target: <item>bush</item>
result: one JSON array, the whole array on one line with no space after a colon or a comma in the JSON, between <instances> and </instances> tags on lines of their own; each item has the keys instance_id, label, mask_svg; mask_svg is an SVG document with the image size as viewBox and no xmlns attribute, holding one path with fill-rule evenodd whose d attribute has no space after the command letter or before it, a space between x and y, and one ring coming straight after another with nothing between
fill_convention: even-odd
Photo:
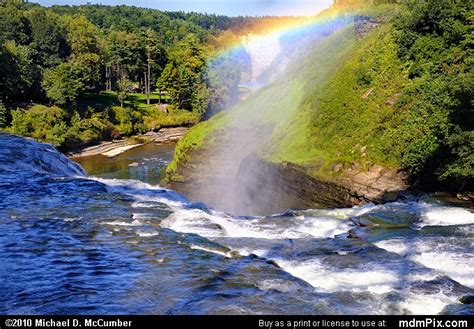
<instances>
[{"instance_id":1,"label":"bush","mask_svg":"<svg viewBox=\"0 0 474 329\"><path fill-rule=\"evenodd\" d=\"M196 124L200 119L200 114L195 112L191 112L186 110L179 110L172 106L167 107L168 113L165 113L159 110L155 109L149 109L146 115L143 116L143 123L146 130L156 130L165 127L171 127L191 125Z\"/></svg>"},{"instance_id":2,"label":"bush","mask_svg":"<svg viewBox=\"0 0 474 329\"><path fill-rule=\"evenodd\" d=\"M132 109L127 107L112 107L110 115L110 120L114 125L114 133L115 137L124 136L130 136L134 134L141 133L145 132L143 121L143 115L141 111Z\"/></svg>"},{"instance_id":3,"label":"bush","mask_svg":"<svg viewBox=\"0 0 474 329\"><path fill-rule=\"evenodd\" d=\"M134 131L134 126L132 120L132 111L128 108L116 107L112 107L112 113L113 117L111 122L114 123L115 130L117 131L117 137L122 135L127 136L132 135Z\"/></svg>"},{"instance_id":4,"label":"bush","mask_svg":"<svg viewBox=\"0 0 474 329\"><path fill-rule=\"evenodd\" d=\"M472 188L474 176L474 131L469 131L465 132L459 131L451 135L448 140L448 144L451 154L452 161L448 162L448 164L440 169L439 175L441 180L452 186L457 186L462 190Z\"/></svg>"},{"instance_id":5,"label":"bush","mask_svg":"<svg viewBox=\"0 0 474 329\"><path fill-rule=\"evenodd\" d=\"M40 105L36 105L27 110L23 110L19 109L12 111L12 124L9 130L14 133L34 138L41 141L52 144L56 146L61 146L65 141L68 128L66 124L68 115L66 111L58 107L48 107Z\"/></svg>"},{"instance_id":6,"label":"bush","mask_svg":"<svg viewBox=\"0 0 474 329\"><path fill-rule=\"evenodd\" d=\"M81 118L78 112L73 112L71 116L63 109L55 106L51 107L36 105L27 110L19 109L12 111L12 125L6 129L10 132L24 136L31 137L43 142L50 143L60 148L70 148L79 145L99 141L110 136L114 127L102 113L93 113L89 118Z\"/></svg>"},{"instance_id":7,"label":"bush","mask_svg":"<svg viewBox=\"0 0 474 329\"><path fill-rule=\"evenodd\" d=\"M101 140L110 136L113 130L113 125L105 118L103 114L98 113L94 113L90 118L86 118L79 121L78 125L79 129L79 138L82 143L87 143L96 142Z\"/></svg>"},{"instance_id":8,"label":"bush","mask_svg":"<svg viewBox=\"0 0 474 329\"><path fill-rule=\"evenodd\" d=\"M1 100L0 101L0 128L6 127L9 121L9 112Z\"/></svg>"}]
</instances>

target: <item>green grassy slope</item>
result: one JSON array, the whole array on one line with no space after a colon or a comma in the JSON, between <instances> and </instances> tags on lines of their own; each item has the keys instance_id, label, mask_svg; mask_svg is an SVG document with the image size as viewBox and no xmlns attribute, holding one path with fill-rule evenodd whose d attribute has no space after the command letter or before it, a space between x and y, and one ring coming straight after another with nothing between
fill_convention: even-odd
<instances>
[{"instance_id":1,"label":"green grassy slope","mask_svg":"<svg viewBox=\"0 0 474 329\"><path fill-rule=\"evenodd\" d=\"M404 170L414 179L418 179L434 188L444 183L454 190L468 189L473 176L472 138L469 98L469 80L472 75L469 69L469 38L466 15L461 10L467 5L444 2L439 8L415 3L413 8L394 5L371 6L359 14L377 16L383 22L358 39L353 26L349 26L312 45L310 49L290 66L286 75L275 83L261 90L234 108L194 127L178 145L175 158L168 168L168 179L182 175L180 161L191 159L193 152L219 142L232 127L260 127L269 125L274 127L270 140L258 150L261 156L274 163L293 163L306 168L313 176L326 178L343 174L345 169L356 163L367 170L375 165ZM457 21L455 30L448 28L453 21ZM440 17L435 23L433 15ZM442 39L439 33L445 29ZM439 23L440 27L430 27Z\"/></svg>"},{"instance_id":2,"label":"green grassy slope","mask_svg":"<svg viewBox=\"0 0 474 329\"><path fill-rule=\"evenodd\" d=\"M227 129L234 127L249 127L263 125L270 125L274 127L271 140L262 150L261 155L274 162L291 162L313 167L317 163L339 161L339 157L335 156L333 150L322 145L315 144L314 138L320 130L321 124L318 124L317 116L322 115L329 121L332 114L336 118L343 109L333 112L329 105L323 112L319 111L320 96L325 95L329 97L342 98L337 94L346 94L343 88L350 82L335 86L330 83L335 72L339 72L351 60L355 60L354 53L360 50L361 42L357 40L352 26L348 26L317 42L306 53L291 64L284 79L279 80L273 84L257 92L234 108L192 128L185 138L179 142L174 160L168 168L168 179L174 179L179 176L180 162L192 152L217 141L215 137L219 131L219 138L223 138ZM327 127L327 133L338 127ZM376 35L372 39L376 40L380 37Z\"/></svg>"},{"instance_id":3,"label":"green grassy slope","mask_svg":"<svg viewBox=\"0 0 474 329\"><path fill-rule=\"evenodd\" d=\"M218 141L215 135L219 134L219 139L225 138L226 131L233 128L269 125L274 126L274 137L284 131L296 116L298 117L307 89L322 85L330 75L350 54L356 43L353 29L349 27L335 33L332 37L323 40L312 48L313 56L304 56L297 62L292 64L287 77L257 92L231 110L220 114L205 122L200 123L192 128L185 137L177 145L174 161L168 166L168 179L175 179L179 173L180 161L184 160L191 152Z\"/></svg>"},{"instance_id":4,"label":"green grassy slope","mask_svg":"<svg viewBox=\"0 0 474 329\"><path fill-rule=\"evenodd\" d=\"M275 162L289 162L318 168L322 174L328 171L334 162L346 164L356 161L369 165L373 163L391 167L399 166L396 154L389 152L393 147L393 141L388 133L391 127L397 124L394 121L395 103L407 82L395 53L396 48L390 32L392 26L384 25L371 32L368 36L354 44L348 44L342 61L333 60L338 64L337 68L328 80L315 85L300 106L297 115L287 126L275 133L264 155Z\"/></svg>"}]
</instances>

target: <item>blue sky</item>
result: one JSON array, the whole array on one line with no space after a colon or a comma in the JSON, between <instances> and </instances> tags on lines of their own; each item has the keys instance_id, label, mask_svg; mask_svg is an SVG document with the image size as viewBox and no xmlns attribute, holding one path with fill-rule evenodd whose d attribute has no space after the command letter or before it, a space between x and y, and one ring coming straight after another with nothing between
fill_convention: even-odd
<instances>
[{"instance_id":1,"label":"blue sky","mask_svg":"<svg viewBox=\"0 0 474 329\"><path fill-rule=\"evenodd\" d=\"M98 3L106 5L117 5L122 4L173 11L192 11L221 14L230 16L245 15L278 15L282 16L289 15L312 15L330 6L333 0L146 0L142 1L134 0L39 0L31 0L46 6L57 4L66 5L64 4L74 5L90 3Z\"/></svg>"}]
</instances>

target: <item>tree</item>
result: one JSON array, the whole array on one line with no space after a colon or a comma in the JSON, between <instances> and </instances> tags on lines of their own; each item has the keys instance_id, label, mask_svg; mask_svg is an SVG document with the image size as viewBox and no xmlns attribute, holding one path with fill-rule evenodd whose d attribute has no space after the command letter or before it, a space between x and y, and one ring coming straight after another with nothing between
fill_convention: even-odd
<instances>
[{"instance_id":1,"label":"tree","mask_svg":"<svg viewBox=\"0 0 474 329\"><path fill-rule=\"evenodd\" d=\"M150 28L145 31L146 45L146 57L147 55L146 63L147 67L144 75L145 91L147 98L147 105L150 105L151 83L152 78L151 73L151 67L153 62L152 58L152 54L155 50L157 41L156 34Z\"/></svg>"},{"instance_id":2,"label":"tree","mask_svg":"<svg viewBox=\"0 0 474 329\"><path fill-rule=\"evenodd\" d=\"M162 73L158 81L158 85L162 86L169 94L172 104L181 109L185 109L190 111L197 110L194 106L202 103L197 99L201 99L199 95L206 94L203 90L205 87L205 65L207 57L210 52L210 48L205 46L201 45L197 37L193 35L188 35L185 39L175 44L169 52L169 61Z\"/></svg>"},{"instance_id":3,"label":"tree","mask_svg":"<svg viewBox=\"0 0 474 329\"><path fill-rule=\"evenodd\" d=\"M450 187L471 189L474 185L472 143L474 120L474 109L472 105L474 78L472 50L472 3L460 0L426 0L422 1L406 1L394 23L396 31L395 37L398 44L398 55L408 69L408 77L412 80L405 93L405 98L410 99L411 119L398 128L399 135L394 137L407 145L401 155L403 168L415 178L425 184L445 183ZM414 133L421 135L413 138Z\"/></svg>"},{"instance_id":4,"label":"tree","mask_svg":"<svg viewBox=\"0 0 474 329\"><path fill-rule=\"evenodd\" d=\"M217 113L229 106L238 101L238 86L240 82L242 73L245 69L240 57L241 57L239 52L230 52L230 54L218 56L216 59L209 61L206 70L206 83L208 91L208 100L207 115L209 116Z\"/></svg>"},{"instance_id":5,"label":"tree","mask_svg":"<svg viewBox=\"0 0 474 329\"><path fill-rule=\"evenodd\" d=\"M472 187L474 176L474 131L460 131L458 128L456 132L449 137L448 144L451 151L451 156L454 157L454 161L450 162L442 169L441 180L451 182L459 186L461 190Z\"/></svg>"},{"instance_id":6,"label":"tree","mask_svg":"<svg viewBox=\"0 0 474 329\"><path fill-rule=\"evenodd\" d=\"M26 45L30 42L31 38L31 25L29 21L25 16L24 11L20 10L14 6L8 5L4 6L0 6L0 44L7 40L15 40L15 42L22 45Z\"/></svg>"},{"instance_id":7,"label":"tree","mask_svg":"<svg viewBox=\"0 0 474 329\"><path fill-rule=\"evenodd\" d=\"M69 61L61 64L54 68L46 70L43 76L42 85L46 92L47 97L55 102L55 104L62 105L68 103L75 103L79 95L88 91L93 91L97 89L100 78L99 70L101 63L99 55L90 53L86 53L74 57Z\"/></svg>"},{"instance_id":8,"label":"tree","mask_svg":"<svg viewBox=\"0 0 474 329\"><path fill-rule=\"evenodd\" d=\"M113 74L112 69L114 65L111 50L111 46L109 38L105 37L99 39L99 48L98 50L104 66L105 72L105 91L112 91L113 83Z\"/></svg>"},{"instance_id":9,"label":"tree","mask_svg":"<svg viewBox=\"0 0 474 329\"><path fill-rule=\"evenodd\" d=\"M41 7L36 7L25 12L25 15L28 19L31 25L31 41L28 47L30 51L32 63L30 74L33 80L33 84L30 89L29 93L33 99L44 100L44 92L41 85L43 71L56 66L66 60L70 53L70 48L66 39L66 33L64 29L60 24L59 16Z\"/></svg>"},{"instance_id":10,"label":"tree","mask_svg":"<svg viewBox=\"0 0 474 329\"><path fill-rule=\"evenodd\" d=\"M115 77L118 84L124 75L128 76L133 81L139 81L143 72L144 48L139 36L133 33L119 32L112 32L109 37L109 48L108 52L109 56L107 60L108 65L112 67L111 72Z\"/></svg>"},{"instance_id":11,"label":"tree","mask_svg":"<svg viewBox=\"0 0 474 329\"><path fill-rule=\"evenodd\" d=\"M5 104L6 110L1 107L2 125L11 120L9 109L14 101L42 103L48 100L57 105L65 105L67 110L64 124L69 126L67 142L55 141L56 144L87 142L109 134L111 130L109 112L102 110L109 105L102 104L93 110L77 112L78 98L83 94L98 92L104 84L108 91L116 90L123 107L132 83L143 87L147 95L147 104L151 103L151 93L159 77L160 87L169 92L175 107L201 113L206 109L208 96L207 61L212 50L209 42L212 36L238 22L253 22L255 19L235 18L194 13L169 13L156 10L118 6L113 7L98 5L44 7L24 0L0 0L0 101ZM37 119L20 120L30 116L29 111L15 111L14 120L19 132L31 135L28 125L33 124ZM143 125L141 115L132 115L134 131ZM58 125L48 130L50 134L62 134L64 126ZM49 121L50 117L37 114L48 110L35 111L35 116ZM189 118L196 119L195 113L189 113L182 116ZM221 95L221 89L217 86L214 95ZM224 40L229 41L228 36L223 36Z\"/></svg>"},{"instance_id":12,"label":"tree","mask_svg":"<svg viewBox=\"0 0 474 329\"><path fill-rule=\"evenodd\" d=\"M33 84L33 78L31 74L32 68L32 63L30 49L26 46L18 45L13 41L8 41L3 44L0 44L0 75L3 79L0 79L0 99L6 100L17 99L28 97L28 92Z\"/></svg>"},{"instance_id":13,"label":"tree","mask_svg":"<svg viewBox=\"0 0 474 329\"><path fill-rule=\"evenodd\" d=\"M0 128L6 127L9 121L9 113L7 109L1 100L0 101Z\"/></svg>"},{"instance_id":14,"label":"tree","mask_svg":"<svg viewBox=\"0 0 474 329\"><path fill-rule=\"evenodd\" d=\"M83 88L79 91L84 92L89 92L98 91L101 77L100 70L101 72L102 61L99 54L94 53L83 53L75 56L70 60L83 84Z\"/></svg>"},{"instance_id":15,"label":"tree","mask_svg":"<svg viewBox=\"0 0 474 329\"><path fill-rule=\"evenodd\" d=\"M70 54L70 47L66 39L66 32L63 27L59 25L60 20L58 16L42 8L34 8L34 9L27 11L26 14L31 24L32 41L29 45L32 51L34 63L38 66L40 71L44 68L51 68L63 62Z\"/></svg>"},{"instance_id":16,"label":"tree","mask_svg":"<svg viewBox=\"0 0 474 329\"><path fill-rule=\"evenodd\" d=\"M42 85L46 92L47 97L52 100L58 105L63 105L67 103L75 103L77 98L85 86L78 67L72 63L66 62L68 63L63 63L54 68L45 70Z\"/></svg>"},{"instance_id":17,"label":"tree","mask_svg":"<svg viewBox=\"0 0 474 329\"><path fill-rule=\"evenodd\" d=\"M122 108L123 108L124 102L127 99L129 91L130 85L130 81L124 76L123 76L119 79L118 84L118 91L117 96Z\"/></svg>"},{"instance_id":18,"label":"tree","mask_svg":"<svg viewBox=\"0 0 474 329\"><path fill-rule=\"evenodd\" d=\"M174 81L171 85L168 91L172 102L176 104L178 108L192 110L192 104L194 91L195 87L194 82L192 76L188 70L184 66L178 67L174 76Z\"/></svg>"},{"instance_id":19,"label":"tree","mask_svg":"<svg viewBox=\"0 0 474 329\"><path fill-rule=\"evenodd\" d=\"M67 39L69 44L71 48L72 54L77 55L88 53L97 53L99 48L98 43L99 43L98 39L99 33L98 29L83 15L77 14L73 16L68 16L64 17L64 23L66 27L67 33Z\"/></svg>"}]
</instances>

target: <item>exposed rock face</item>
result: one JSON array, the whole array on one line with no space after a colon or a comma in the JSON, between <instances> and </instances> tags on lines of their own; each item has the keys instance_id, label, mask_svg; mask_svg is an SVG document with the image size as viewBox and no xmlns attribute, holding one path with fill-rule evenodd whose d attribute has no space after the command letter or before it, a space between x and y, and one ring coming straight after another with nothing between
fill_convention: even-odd
<instances>
[{"instance_id":1,"label":"exposed rock face","mask_svg":"<svg viewBox=\"0 0 474 329\"><path fill-rule=\"evenodd\" d=\"M370 16L355 16L354 19L354 26L356 35L358 39L360 39L364 37L370 30L377 27L381 25L382 22L378 19Z\"/></svg>"},{"instance_id":2,"label":"exposed rock face","mask_svg":"<svg viewBox=\"0 0 474 329\"><path fill-rule=\"evenodd\" d=\"M474 295L466 295L460 298L462 299L458 300L463 304L474 304Z\"/></svg>"},{"instance_id":3,"label":"exposed rock face","mask_svg":"<svg viewBox=\"0 0 474 329\"><path fill-rule=\"evenodd\" d=\"M190 128L184 127L176 127L172 128L162 128L155 132L149 132L144 134L143 137L150 139L155 143L160 144L165 144L177 142L178 140L182 138L189 129Z\"/></svg>"},{"instance_id":4,"label":"exposed rock face","mask_svg":"<svg viewBox=\"0 0 474 329\"><path fill-rule=\"evenodd\" d=\"M260 214L266 214L280 212L290 208L297 209L329 207L342 207L355 204L360 204L362 201L354 197L347 191L329 182L315 179L308 174L300 167L293 164L289 164L281 165L268 162L262 159L253 153L245 160L240 169L236 180L238 186L236 192L239 196L242 204L249 213ZM249 185L248 177L252 177L254 183Z\"/></svg>"},{"instance_id":5,"label":"exposed rock face","mask_svg":"<svg viewBox=\"0 0 474 329\"><path fill-rule=\"evenodd\" d=\"M385 200L394 200L397 196L397 192L407 189L404 175L393 170L379 166L375 166L368 171L364 171L356 165L344 171L342 175L332 178L318 178L308 173L305 168L292 164L277 164L269 162L259 157L256 153L252 153L240 163L228 160L226 165L218 155L209 156L202 149L199 154L194 153L189 157L193 160L183 163L180 170L186 177L180 181L169 182L167 186L176 190L193 200L201 201L214 208L238 215L265 215L282 212L289 208L296 209L336 207L348 207L369 202L379 203ZM220 168L217 172L214 168Z\"/></svg>"},{"instance_id":6,"label":"exposed rock face","mask_svg":"<svg viewBox=\"0 0 474 329\"><path fill-rule=\"evenodd\" d=\"M251 212L261 214L279 212L292 208L348 207L369 202L383 202L388 193L395 193L407 189L404 175L380 166L375 166L368 171L364 171L356 166L344 171L342 175L332 178L319 178L309 174L305 168L294 164L274 164L260 158L255 154L251 154L242 165L237 176L237 191L243 200L243 206ZM245 184L246 177L254 177L254 184ZM397 197L394 194L391 198Z\"/></svg>"},{"instance_id":7,"label":"exposed rock face","mask_svg":"<svg viewBox=\"0 0 474 329\"><path fill-rule=\"evenodd\" d=\"M335 180L335 183L346 187L350 190L352 195L358 199L379 202L396 197L392 194L394 193L405 190L410 186L406 183L407 179L405 174L392 169L385 168L379 165L375 165L367 171L362 170L358 165L354 165L344 172L345 173Z\"/></svg>"}]
</instances>

